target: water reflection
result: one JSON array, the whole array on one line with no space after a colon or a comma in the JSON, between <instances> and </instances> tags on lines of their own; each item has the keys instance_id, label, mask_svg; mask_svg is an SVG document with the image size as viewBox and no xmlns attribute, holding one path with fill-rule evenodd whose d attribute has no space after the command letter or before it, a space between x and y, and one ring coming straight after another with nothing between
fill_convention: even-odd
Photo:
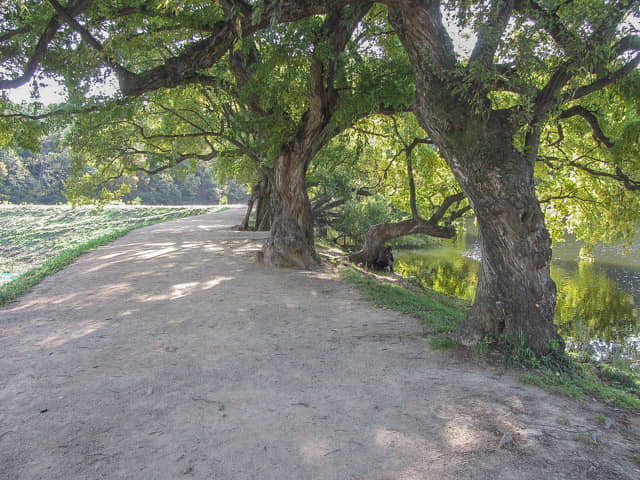
<instances>
[{"instance_id":1,"label":"water reflection","mask_svg":"<svg viewBox=\"0 0 640 480\"><path fill-rule=\"evenodd\" d=\"M474 296L477 282L478 262L461 255L455 249L443 248L411 250L401 250L395 255L396 259L395 267L398 273L407 278L414 278L421 286L435 290L439 292L458 297L471 302Z\"/></svg>"},{"instance_id":2,"label":"water reflection","mask_svg":"<svg viewBox=\"0 0 640 480\"><path fill-rule=\"evenodd\" d=\"M561 259L553 258L551 275L557 285L558 293L555 321L563 338L568 339L570 348L588 353L600 358L612 355L621 355L638 359L638 341L640 329L636 304L640 304L640 269L636 269L634 265L622 267L622 261L597 263L581 260L570 261L566 253L568 249L563 247ZM473 234L467 232L454 241L443 242L440 246L424 249L396 250L396 270L405 277L413 277L422 286L469 301L473 301L477 280L479 250Z\"/></svg>"}]
</instances>

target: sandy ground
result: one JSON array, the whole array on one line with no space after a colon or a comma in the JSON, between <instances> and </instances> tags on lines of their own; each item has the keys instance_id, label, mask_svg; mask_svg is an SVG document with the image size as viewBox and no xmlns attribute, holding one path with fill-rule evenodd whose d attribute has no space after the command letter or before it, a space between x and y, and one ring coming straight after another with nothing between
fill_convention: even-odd
<instances>
[{"instance_id":1,"label":"sandy ground","mask_svg":"<svg viewBox=\"0 0 640 480\"><path fill-rule=\"evenodd\" d=\"M141 229L78 259L74 264L43 282L16 303L0 311L0 479L8 479L358 479L639 479L640 467L633 455L640 451L640 421L636 415L611 409L591 400L574 401L519 383L513 374L480 364L461 351L432 352L417 320L402 314L375 308L329 271L269 270L254 260L265 234L232 231L244 212L235 207L225 212L184 219Z\"/></svg>"}]
</instances>

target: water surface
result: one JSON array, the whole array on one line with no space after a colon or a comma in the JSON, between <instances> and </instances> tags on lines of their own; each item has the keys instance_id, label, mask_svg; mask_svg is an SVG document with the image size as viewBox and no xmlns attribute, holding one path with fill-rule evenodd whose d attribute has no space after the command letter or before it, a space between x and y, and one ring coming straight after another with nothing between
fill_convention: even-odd
<instances>
[{"instance_id":1,"label":"water surface","mask_svg":"<svg viewBox=\"0 0 640 480\"><path fill-rule=\"evenodd\" d=\"M640 303L640 238L632 245L598 245L589 258L581 258L581 244L571 240L554 246L551 270L551 276L556 283L558 294L555 322L564 338L568 340L570 348L588 353L598 359L615 356L623 356L639 361L640 331L637 307ZM469 225L455 240L444 240L429 248L396 250L396 270L405 277L413 277L425 287L470 301L474 299L480 255L476 232L473 225Z\"/></svg>"}]
</instances>

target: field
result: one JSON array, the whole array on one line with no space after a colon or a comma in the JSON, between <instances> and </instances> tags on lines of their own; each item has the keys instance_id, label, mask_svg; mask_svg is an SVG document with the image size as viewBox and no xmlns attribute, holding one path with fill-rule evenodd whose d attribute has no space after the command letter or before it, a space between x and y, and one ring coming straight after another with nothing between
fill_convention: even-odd
<instances>
[{"instance_id":1,"label":"field","mask_svg":"<svg viewBox=\"0 0 640 480\"><path fill-rule=\"evenodd\" d=\"M14 205L0 205L0 305L15 298L21 291L36 283L43 277L56 271L72 261L78 255L123 235L132 229L182 217L207 213L216 207L125 206L108 206L101 208L90 206L72 208L68 206Z\"/></svg>"}]
</instances>

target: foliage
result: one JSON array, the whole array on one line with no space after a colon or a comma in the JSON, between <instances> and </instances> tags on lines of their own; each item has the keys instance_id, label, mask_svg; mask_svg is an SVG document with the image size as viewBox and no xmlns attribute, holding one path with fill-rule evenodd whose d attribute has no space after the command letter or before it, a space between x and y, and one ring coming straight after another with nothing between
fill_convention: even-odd
<instances>
[{"instance_id":1,"label":"foliage","mask_svg":"<svg viewBox=\"0 0 640 480\"><path fill-rule=\"evenodd\" d=\"M632 241L640 218L640 196L626 185L621 175L624 171L633 174L640 171L640 157L637 132L640 125L640 102L636 99L640 92L640 73L635 72L626 82L592 95L581 105L605 121L601 124L603 138L596 137L591 125L580 116L564 119L548 124L544 134L538 163L536 169L538 195L543 205L547 224L555 240L560 240L568 233L581 240L589 247L601 242ZM604 145L604 141L610 142L610 146Z\"/></svg>"},{"instance_id":2,"label":"foliage","mask_svg":"<svg viewBox=\"0 0 640 480\"><path fill-rule=\"evenodd\" d=\"M343 236L343 246L361 246L364 242L365 236L371 225L388 221L393 215L388 202L380 198L373 197L369 197L362 200L354 199L346 203L341 213L332 226L336 230Z\"/></svg>"},{"instance_id":3,"label":"foliage","mask_svg":"<svg viewBox=\"0 0 640 480\"><path fill-rule=\"evenodd\" d=\"M78 185L71 180L71 167L70 152L59 145L53 137L49 137L43 144L39 151L35 152L25 150L17 151L10 149L0 150L0 202L14 203L59 204L67 202L67 196L73 198L76 203L92 199L87 196L68 194L68 186L72 189ZM220 186L215 182L212 171L204 165L199 165L191 172L182 174L174 169L165 171L153 176L140 172L130 175L125 175L113 182L128 192L121 197L124 202L152 205L171 204L215 204L225 194L232 203L245 202L247 197L243 188L231 180Z\"/></svg>"},{"instance_id":4,"label":"foliage","mask_svg":"<svg viewBox=\"0 0 640 480\"><path fill-rule=\"evenodd\" d=\"M323 31L326 19L342 7L358 11L355 2L316 1L238 2L166 1L74 2L66 6L75 22L54 11L55 2L11 0L2 15L0 87L31 81L34 92L45 79L57 79L68 88L68 104L48 109L41 104L20 108L2 99L0 143L27 147L55 126L70 125L68 138L75 154L71 167L77 181L69 184L71 198L100 197L106 200L127 194L131 186L120 179L141 170L158 173L177 166L179 175L188 175L199 161L213 162L216 175L252 185L271 168L277 155L312 130L303 127L309 111L331 112L326 131L302 144L310 157L327 139L375 111L397 113L415 101L413 111L437 148L420 145L414 157L418 205L411 214L427 215L455 184L436 152L443 156L480 213L486 239L488 224L508 210L510 220L535 221L536 226L491 231L524 245L534 239L548 257L547 235L530 188L534 183L556 241L568 232L589 243L631 238L640 215L638 168L638 118L640 39L637 34L638 1L612 2L605 0L522 2L452 0L435 9L423 2L396 1L374 6L359 24L343 52L335 51ZM345 139L359 150L353 171L370 174L364 183L400 217L407 215L409 202L403 191L404 175L400 158L415 134L415 120L394 118L362 130L362 140ZM506 288L540 287L551 284L546 270L505 286L490 285L492 276L481 276L484 290L497 297ZM471 52L456 51L449 35L454 26L471 31L478 41ZM113 73L121 89L116 95L95 91ZM493 268L510 255L489 256L487 247L482 258ZM545 258L521 258L528 265L548 265ZM537 256L539 248L517 248L516 254ZM554 305L554 288L545 289L545 305ZM487 311L499 303L490 299L476 311ZM343 194L348 207L354 202L353 192ZM495 325L508 325L499 316L494 308ZM543 320L551 322L551 308L545 308ZM392 131L398 146L387 148L390 137ZM339 161L339 148L333 148L332 160Z\"/></svg>"},{"instance_id":5,"label":"foliage","mask_svg":"<svg viewBox=\"0 0 640 480\"><path fill-rule=\"evenodd\" d=\"M8 149L0 149L0 202L21 203L33 203L52 204L65 202L64 191L64 183L69 174L69 162L68 153L55 145L53 137L44 141L39 153L33 153L27 150L16 151Z\"/></svg>"},{"instance_id":6,"label":"foliage","mask_svg":"<svg viewBox=\"0 0 640 480\"><path fill-rule=\"evenodd\" d=\"M344 201L336 212L332 227L344 246L360 248L369 227L378 223L399 221L411 217L410 194L407 159L408 146L415 142L410 151L413 166L412 175L416 190L416 201L419 214L428 218L447 197L458 192L457 185L447 165L428 143L427 135L417 123L413 114L402 113L393 115L371 115L360 120L337 136L319 152L308 176L309 190L312 199L326 196ZM358 192L367 193L361 196Z\"/></svg>"}]
</instances>

